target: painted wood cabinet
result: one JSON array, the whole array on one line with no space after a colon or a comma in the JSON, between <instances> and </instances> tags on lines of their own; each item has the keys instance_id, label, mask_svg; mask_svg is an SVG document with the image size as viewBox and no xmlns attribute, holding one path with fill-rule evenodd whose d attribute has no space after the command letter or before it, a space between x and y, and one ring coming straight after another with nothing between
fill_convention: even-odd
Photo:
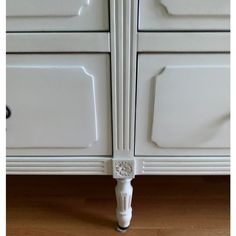
<instances>
[{"instance_id":1,"label":"painted wood cabinet","mask_svg":"<svg viewBox=\"0 0 236 236\"><path fill-rule=\"evenodd\" d=\"M36 153L39 155L103 155L108 156L112 154L111 133L111 114L110 91L110 64L108 55L98 54L68 54L64 55L56 54L37 54L29 55L11 54L7 56L7 106L12 112L11 116L7 120L7 146L11 155L33 155Z\"/></svg>"},{"instance_id":2,"label":"painted wood cabinet","mask_svg":"<svg viewBox=\"0 0 236 236\"><path fill-rule=\"evenodd\" d=\"M6 106L7 126L7 174L25 174L112 175L117 181L116 191L117 204L116 213L119 231L125 231L129 226L132 215L131 203L133 190L131 180L137 175L228 175L230 171L230 117L229 0L171 0L80 0L58 1L52 0L34 1L23 0L20 4L15 0L7 0L7 102Z\"/></svg>"},{"instance_id":3,"label":"painted wood cabinet","mask_svg":"<svg viewBox=\"0 0 236 236\"><path fill-rule=\"evenodd\" d=\"M230 116L230 94L229 71L229 55L225 54L211 54L166 54L162 55L154 54L139 54L138 61L136 123L136 155L148 155L152 156L159 155L228 155L230 130L229 122Z\"/></svg>"},{"instance_id":4,"label":"painted wood cabinet","mask_svg":"<svg viewBox=\"0 0 236 236\"><path fill-rule=\"evenodd\" d=\"M6 25L7 31L108 31L109 27L108 0L44 0L40 1L34 0L23 0L19 1L15 0L6 0L6 9L7 23Z\"/></svg>"},{"instance_id":5,"label":"painted wood cabinet","mask_svg":"<svg viewBox=\"0 0 236 236\"><path fill-rule=\"evenodd\" d=\"M190 31L205 30L209 30L213 31L218 30L224 30L229 29L230 22L230 0L140 0L140 4L139 11L140 14L139 19L139 29L143 31L158 30L186 30Z\"/></svg>"}]
</instances>

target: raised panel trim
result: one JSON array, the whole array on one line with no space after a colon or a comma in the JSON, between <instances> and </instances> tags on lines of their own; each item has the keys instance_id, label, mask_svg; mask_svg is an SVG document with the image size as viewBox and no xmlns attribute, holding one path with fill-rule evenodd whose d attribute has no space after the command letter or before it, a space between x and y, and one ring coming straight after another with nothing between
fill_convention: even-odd
<instances>
[{"instance_id":1,"label":"raised panel trim","mask_svg":"<svg viewBox=\"0 0 236 236\"><path fill-rule=\"evenodd\" d=\"M224 136L220 138L220 134L229 136L230 128L229 129L230 110L228 106L230 102L229 91L229 66L220 65L216 66L189 65L173 66L168 65L161 70L155 77L156 82L155 93L154 113L151 140L160 148L229 148L229 140ZM196 119L198 130L195 129L194 119L190 126L190 120L187 120L187 114L184 117L180 115L191 112L196 115L200 114L198 121ZM205 96L209 101L209 108L205 110L204 106ZM177 127L178 122L183 125L181 131ZM209 88L203 89L207 86L213 87L216 86L216 91ZM190 105L187 100L189 98L194 108L191 110ZM179 108L178 113L172 112L175 107ZM213 105L213 100L218 104L217 109ZM161 112L166 112L165 118L164 120ZM209 78L208 85L204 84L207 78ZM220 133L216 132L221 129L223 125L224 129ZM190 96L187 89L191 89L192 93ZM161 103L166 101L164 109ZM172 127L177 133L170 131ZM173 93L164 93L169 90ZM202 90L196 91L198 94L193 92L198 89ZM217 103L217 97L221 98ZM183 107L182 104L186 105L187 108ZM180 95L176 97L175 93ZM202 101L200 98L204 96ZM172 105L174 101L175 106Z\"/></svg>"},{"instance_id":2,"label":"raised panel trim","mask_svg":"<svg viewBox=\"0 0 236 236\"><path fill-rule=\"evenodd\" d=\"M69 17L74 16L81 15L83 11L84 8L89 6L91 1L92 0L65 0L67 1L61 0L23 0L19 1L19 2L15 0L7 0L6 5L6 15L10 17L32 17L59 16Z\"/></svg>"},{"instance_id":3,"label":"raised panel trim","mask_svg":"<svg viewBox=\"0 0 236 236\"><path fill-rule=\"evenodd\" d=\"M51 86L55 79L60 80L58 79L62 78L69 81L67 77L69 73L71 81L81 81L82 84L87 91L85 99L87 99L88 103L85 110L84 108L83 110L89 118L83 125L83 128L85 133L78 141L78 146L67 146L64 148L88 148L98 141L97 120L96 102L95 97L94 76L87 71L84 66L41 66L43 67L35 66L13 66L7 65L8 74L12 73L16 75L16 74L20 77L31 78L27 74L31 75L35 73L36 74L40 74L44 79L40 81L36 80L38 82L42 83L42 81L50 81L53 77L53 81L47 85ZM39 142L41 144L33 146L35 142L39 143L33 137L33 132L31 137L25 139L32 140L30 145L23 144L20 139L14 140L14 138L12 142L11 135L13 134L7 134L9 139L7 143L7 148L11 149L20 148L62 148L65 146L56 146L59 144L49 145L45 145L42 137ZM40 138L43 136L42 135L37 127L37 123L35 123L34 135L38 134ZM14 126L14 120L10 120L7 122L13 122L13 128ZM51 129L51 132L49 128L49 133L56 130ZM12 109L14 109L14 104L9 104L13 106ZM80 130L82 126L80 124ZM57 144L57 141L53 142ZM58 76L60 73L60 78ZM44 94L41 95L44 96Z\"/></svg>"},{"instance_id":4,"label":"raised panel trim","mask_svg":"<svg viewBox=\"0 0 236 236\"><path fill-rule=\"evenodd\" d=\"M230 14L230 1L228 0L160 0L160 3L164 6L168 13L169 14L175 16L229 16Z\"/></svg>"},{"instance_id":5,"label":"raised panel trim","mask_svg":"<svg viewBox=\"0 0 236 236\"><path fill-rule=\"evenodd\" d=\"M44 0L40 1L34 0L10 0L6 2L7 8L6 12L7 18L6 27L8 32L71 32L76 32L81 31L86 32L91 31L95 32L104 31L109 32L109 0Z\"/></svg>"},{"instance_id":6,"label":"raised panel trim","mask_svg":"<svg viewBox=\"0 0 236 236\"><path fill-rule=\"evenodd\" d=\"M139 20L139 25L138 27L140 31L162 31L185 31L189 32L194 31L210 31L214 32L218 31L222 31L227 32L230 28L230 0L139 0L139 11L140 15Z\"/></svg>"},{"instance_id":7,"label":"raised panel trim","mask_svg":"<svg viewBox=\"0 0 236 236\"><path fill-rule=\"evenodd\" d=\"M158 148L151 140L153 113L155 90L155 76L161 71L163 67L170 66L211 66L215 67L222 66L229 66L229 55L225 53L217 54L219 53L179 53L171 53L145 54L143 53L139 55L138 71L137 102L136 129L135 152L135 156L146 156L148 157L163 156L218 156L229 155L230 151L228 148L162 148ZM222 94L226 94L225 89L221 90L221 86L228 86L229 80L228 74L223 76L217 87L217 91ZM171 81L167 86L165 91L169 91L167 90L172 87L172 91L168 93L170 97L173 93L175 94L175 85L172 86ZM210 84L209 89L213 89L213 94L215 94L215 86L213 86L214 80L210 80ZM209 84L203 80L208 80L208 78L204 76L202 83L207 85ZM181 121L181 125L185 124L185 118ZM213 103L214 108L217 109L217 103ZM187 115L190 125L193 115L191 119ZM198 89L195 94L199 95L201 97ZM168 118L175 117L173 114L168 116ZM181 88L185 88L184 80ZM183 127L179 125L178 132ZM228 104L226 106L227 112L229 111ZM166 138L170 135L165 132ZM175 107L175 101L171 102ZM205 108L207 112L207 105L204 105ZM202 100L207 99L205 95ZM177 86L179 82L175 80ZM197 84L199 80L194 80ZM179 110L177 107L174 112ZM228 89L226 95L228 98ZM223 79L227 79L224 83ZM206 91L208 87L204 87ZM189 92L189 96L193 95ZM196 116L196 120L200 117ZM167 107L164 105L163 109ZM184 116L189 113L186 112ZM188 89L187 91L193 91Z\"/></svg>"}]
</instances>

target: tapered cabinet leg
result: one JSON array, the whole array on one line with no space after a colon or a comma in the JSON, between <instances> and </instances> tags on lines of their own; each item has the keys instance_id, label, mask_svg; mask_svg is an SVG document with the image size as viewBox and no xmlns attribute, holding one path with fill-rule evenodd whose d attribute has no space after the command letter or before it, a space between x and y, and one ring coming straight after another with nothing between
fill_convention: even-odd
<instances>
[{"instance_id":1,"label":"tapered cabinet leg","mask_svg":"<svg viewBox=\"0 0 236 236\"><path fill-rule=\"evenodd\" d=\"M127 230L129 226L132 216L132 210L131 205L132 199L133 189L131 185L131 180L133 179L117 179L117 184L115 190L116 194L117 204L116 214L118 223L117 230L121 232L123 232Z\"/></svg>"}]
</instances>

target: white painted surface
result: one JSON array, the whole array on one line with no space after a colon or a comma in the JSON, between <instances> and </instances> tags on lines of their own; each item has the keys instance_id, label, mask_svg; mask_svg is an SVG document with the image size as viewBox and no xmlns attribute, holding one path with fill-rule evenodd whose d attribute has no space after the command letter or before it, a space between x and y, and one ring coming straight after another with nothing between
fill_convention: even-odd
<instances>
[{"instance_id":1,"label":"white painted surface","mask_svg":"<svg viewBox=\"0 0 236 236\"><path fill-rule=\"evenodd\" d=\"M40 1L34 0L23 0L19 1L15 0L7 0L6 5L7 27L7 31L89 31L93 30L100 31L98 30L107 31L109 27L108 6L108 0L44 0Z\"/></svg>"},{"instance_id":2,"label":"white painted surface","mask_svg":"<svg viewBox=\"0 0 236 236\"><path fill-rule=\"evenodd\" d=\"M223 155L228 154L230 125L229 124L230 115L229 76L229 58L227 54L207 54L203 55L189 54L178 54L146 55L144 54L139 56L138 69L137 113L136 132L136 155Z\"/></svg>"},{"instance_id":3,"label":"white painted surface","mask_svg":"<svg viewBox=\"0 0 236 236\"><path fill-rule=\"evenodd\" d=\"M43 0L39 1L35 0L22 0L19 2L15 0L7 0L7 16L20 17L34 17L36 16L40 17L51 16L75 16L77 15L80 8L87 6L89 6L89 0L67 0L66 2L63 0Z\"/></svg>"},{"instance_id":4,"label":"white painted surface","mask_svg":"<svg viewBox=\"0 0 236 236\"><path fill-rule=\"evenodd\" d=\"M100 174L110 175L114 172L112 169L112 163L114 159L107 157L89 157L65 156L61 157L57 156L52 157L48 156L39 157L35 156L26 157L22 156L7 157L7 164L6 169L8 174L19 174L24 175L28 174L47 175L56 175L60 174L67 175L96 175ZM135 175L208 175L228 175L230 172L230 156L186 156L184 157L168 156L153 157L141 156L139 157L135 157Z\"/></svg>"},{"instance_id":5,"label":"white painted surface","mask_svg":"<svg viewBox=\"0 0 236 236\"><path fill-rule=\"evenodd\" d=\"M154 30L221 30L229 30L230 26L230 0L139 0L139 29L145 31Z\"/></svg>"},{"instance_id":6,"label":"white painted surface","mask_svg":"<svg viewBox=\"0 0 236 236\"><path fill-rule=\"evenodd\" d=\"M132 216L131 202L133 189L130 182L135 175L226 175L230 174L229 139L229 81L228 74L229 56L224 52L229 52L229 33L205 31L229 30L229 0L140 0L138 17L138 0L44 0L7 0L7 51L16 53L7 56L8 73L7 77L7 102L12 111L12 116L7 121L7 145L14 147L7 149L7 174L68 175L113 175L117 180L116 194L117 202L116 212L118 223L121 227L128 227ZM137 52L148 52L154 54L140 54L138 64L137 111L135 111L136 86L136 72ZM111 76L110 73L110 56L103 54L90 54L92 53L111 52ZM165 33L137 32L137 27L142 31L166 31ZM96 32L109 30L110 24L110 32ZM203 32L185 32L194 30ZM181 32L166 32L178 30ZM137 118L135 127L135 113ZM111 123L111 110L113 119Z\"/></svg>"},{"instance_id":7,"label":"white painted surface","mask_svg":"<svg viewBox=\"0 0 236 236\"><path fill-rule=\"evenodd\" d=\"M95 100L94 75L90 74L85 67L61 67L57 66L33 67L27 66L8 66L7 70L8 76L8 85L9 90L8 103L12 111L12 116L9 122L7 144L8 148L21 148L34 147L44 148L48 147L83 148L87 148L93 145L93 143L98 141L97 124L97 118Z\"/></svg>"},{"instance_id":8,"label":"white painted surface","mask_svg":"<svg viewBox=\"0 0 236 236\"><path fill-rule=\"evenodd\" d=\"M230 33L224 32L218 33L220 32L184 32L186 33L180 32L171 33L169 32L155 33L153 32L149 33L145 32L138 33L138 51L141 52L230 52Z\"/></svg>"},{"instance_id":9,"label":"white painted surface","mask_svg":"<svg viewBox=\"0 0 236 236\"><path fill-rule=\"evenodd\" d=\"M81 54L67 55L18 55L10 54L7 59L7 104L12 111L12 115L7 121L7 146L9 149L8 154L26 155L30 153L34 155L51 155L47 149L58 149L53 151L54 155L67 155L73 153L77 155L111 155L111 143L110 139L111 135L110 107L109 58L107 55L85 55Z\"/></svg>"},{"instance_id":10,"label":"white painted surface","mask_svg":"<svg viewBox=\"0 0 236 236\"><path fill-rule=\"evenodd\" d=\"M181 157L175 156L161 156L155 157L142 156L138 157L135 157L136 167L136 175L230 175L230 157L228 156L179 156Z\"/></svg>"},{"instance_id":11,"label":"white painted surface","mask_svg":"<svg viewBox=\"0 0 236 236\"><path fill-rule=\"evenodd\" d=\"M113 144L114 158L119 158L124 156L133 158L134 148L134 125L136 81L136 64L137 32L137 0L110 0L111 16L111 52L112 86L112 95L113 105L112 109L113 115Z\"/></svg>"},{"instance_id":12,"label":"white painted surface","mask_svg":"<svg viewBox=\"0 0 236 236\"><path fill-rule=\"evenodd\" d=\"M230 8L230 1L228 0L160 0L160 2L166 9L170 15L193 16L228 16L229 18Z\"/></svg>"},{"instance_id":13,"label":"white painted surface","mask_svg":"<svg viewBox=\"0 0 236 236\"><path fill-rule=\"evenodd\" d=\"M154 110L151 140L160 148L229 148L230 142L229 138L230 128L229 124L230 114L230 95L229 66L220 66L195 65L191 66L170 66L164 67L162 72L155 77L155 85Z\"/></svg>"},{"instance_id":14,"label":"white painted surface","mask_svg":"<svg viewBox=\"0 0 236 236\"><path fill-rule=\"evenodd\" d=\"M68 156L65 157L53 156L54 157L48 156L39 157L35 156L27 157L17 156L12 157L7 157L7 164L6 168L8 174L26 175L25 174L31 175L33 174L42 175L112 175L112 159L108 157L85 157L87 156L82 157L74 156L72 157Z\"/></svg>"},{"instance_id":15,"label":"white painted surface","mask_svg":"<svg viewBox=\"0 0 236 236\"><path fill-rule=\"evenodd\" d=\"M110 52L110 37L109 33L86 33L55 33L49 32L51 33L7 33L6 38L6 48L7 52L15 52L19 53L24 52L85 52Z\"/></svg>"},{"instance_id":16,"label":"white painted surface","mask_svg":"<svg viewBox=\"0 0 236 236\"><path fill-rule=\"evenodd\" d=\"M115 189L117 202L116 216L118 221L118 226L117 230L121 232L125 231L118 227L125 228L129 226L132 216L132 210L131 205L132 199L133 189L131 185L131 179L127 178L129 179L117 179L117 184Z\"/></svg>"}]
</instances>

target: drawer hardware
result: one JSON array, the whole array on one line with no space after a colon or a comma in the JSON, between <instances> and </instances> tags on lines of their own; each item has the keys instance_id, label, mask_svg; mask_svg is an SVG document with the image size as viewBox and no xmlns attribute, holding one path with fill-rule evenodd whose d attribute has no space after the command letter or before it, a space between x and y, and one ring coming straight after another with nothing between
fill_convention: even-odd
<instances>
[{"instance_id":1,"label":"drawer hardware","mask_svg":"<svg viewBox=\"0 0 236 236\"><path fill-rule=\"evenodd\" d=\"M11 111L7 105L6 107L6 119L10 118L11 115Z\"/></svg>"}]
</instances>

